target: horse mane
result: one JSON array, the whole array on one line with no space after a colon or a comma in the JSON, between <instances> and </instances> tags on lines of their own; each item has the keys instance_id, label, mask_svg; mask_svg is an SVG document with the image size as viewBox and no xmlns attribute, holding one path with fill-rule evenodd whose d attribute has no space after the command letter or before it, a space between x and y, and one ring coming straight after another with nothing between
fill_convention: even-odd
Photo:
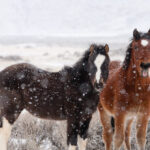
<instances>
[{"instance_id":1,"label":"horse mane","mask_svg":"<svg viewBox=\"0 0 150 150\"><path fill-rule=\"evenodd\" d=\"M72 66L74 67L65 66L63 70L63 71L67 72L67 75L68 73L70 79L75 81L79 81L79 83L82 79L84 82L85 78L83 78L88 76L87 75L87 65L90 53L90 49L86 50L82 57ZM83 77L81 76L85 76Z\"/></svg>"},{"instance_id":2,"label":"horse mane","mask_svg":"<svg viewBox=\"0 0 150 150\"><path fill-rule=\"evenodd\" d=\"M123 63L123 68L124 70L128 69L130 62L131 58L132 46L131 48L132 43L133 42L131 42L128 47L126 51L126 55L124 60Z\"/></svg>"},{"instance_id":3,"label":"horse mane","mask_svg":"<svg viewBox=\"0 0 150 150\"><path fill-rule=\"evenodd\" d=\"M75 70L80 71L86 68L83 66L86 66L87 65L90 54L90 50L89 49L85 51L85 52L79 61L75 63L75 65L73 67Z\"/></svg>"}]
</instances>

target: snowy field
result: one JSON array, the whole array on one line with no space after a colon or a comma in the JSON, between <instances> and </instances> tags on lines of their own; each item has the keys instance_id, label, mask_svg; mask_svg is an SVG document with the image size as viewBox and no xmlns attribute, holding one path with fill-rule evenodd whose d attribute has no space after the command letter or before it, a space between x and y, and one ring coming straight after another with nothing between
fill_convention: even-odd
<instances>
[{"instance_id":1,"label":"snowy field","mask_svg":"<svg viewBox=\"0 0 150 150\"><path fill-rule=\"evenodd\" d=\"M46 38L42 40L36 39L33 40L27 37L23 39L18 38L13 37L15 38L10 40L8 39L3 39L3 41L0 40L0 68L2 69L9 65L16 63L22 62L26 62L31 63L42 68L55 71L59 70L65 65L72 65L81 57L85 50L87 50L92 43L104 44L108 43L110 47L110 51L111 59L123 60L123 56L125 47L127 47L128 42L125 43L113 41L114 40L110 38L100 37L75 37L77 38L71 37L53 37L46 39ZM27 40L26 39L30 40L30 44Z\"/></svg>"},{"instance_id":2,"label":"snowy field","mask_svg":"<svg viewBox=\"0 0 150 150\"><path fill-rule=\"evenodd\" d=\"M65 65L73 65L81 56L91 43L100 43L104 44L107 42L110 46L110 50L109 54L112 60L123 60L127 46L128 46L133 29L136 28L140 31L144 31L147 32L150 27L150 1L146 0L0 0L0 70L1 70L10 65L23 62L31 63L43 69L50 71L58 71ZM38 119L30 115L28 112L24 111L15 123L13 128L11 137L8 144L8 150L67 150L66 137L66 121L51 121ZM92 121L90 125L87 150L104 150L104 145L102 139L102 128L99 119L99 115L97 111L93 117ZM135 129L132 132L132 150L137 150L135 139ZM150 124L149 127L147 137L146 150L150 150Z\"/></svg>"},{"instance_id":3,"label":"snowy field","mask_svg":"<svg viewBox=\"0 0 150 150\"><path fill-rule=\"evenodd\" d=\"M1 70L7 66L17 63L25 62L33 64L41 68L51 71L57 71L61 69L65 65L73 65L81 57L85 50L89 47L91 39L84 39L82 38L77 40L75 39L73 40L69 39L69 43L67 38L58 38L46 42L50 44L36 43L32 44L32 43L22 43L11 44L11 42L6 44L1 44L0 49L0 68ZM15 123L13 128L11 137L8 144L8 150L67 150L66 137L66 121L58 121L46 120L38 119L30 115L28 112L24 111ZM99 115L97 111L93 116L92 123L91 121L89 132L89 136L88 141L87 150L104 150L104 145L102 139L102 128L99 119ZM92 40L97 42L95 43L104 43L104 40L109 41L108 43L110 46L110 50L109 55L110 53L111 60L123 60L124 58L125 52L128 42L123 43L119 42L117 43L110 39L100 38L96 38ZM150 129L148 129L148 134L147 139L148 141L146 150L150 150ZM136 150L135 138L132 138L132 146L133 150ZM134 129L132 135L135 135Z\"/></svg>"}]
</instances>

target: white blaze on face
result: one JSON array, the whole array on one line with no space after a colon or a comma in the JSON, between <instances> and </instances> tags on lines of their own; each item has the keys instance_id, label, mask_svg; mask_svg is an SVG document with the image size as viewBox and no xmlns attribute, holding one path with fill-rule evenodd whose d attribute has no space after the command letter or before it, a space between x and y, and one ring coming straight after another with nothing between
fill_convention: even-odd
<instances>
[{"instance_id":1,"label":"white blaze on face","mask_svg":"<svg viewBox=\"0 0 150 150\"><path fill-rule=\"evenodd\" d=\"M0 150L7 150L7 145L9 138L11 134L11 131L12 127L9 123L7 119L3 118L2 121L2 128L0 128Z\"/></svg>"},{"instance_id":2,"label":"white blaze on face","mask_svg":"<svg viewBox=\"0 0 150 150\"><path fill-rule=\"evenodd\" d=\"M141 45L145 47L148 45L148 41L146 40L141 40Z\"/></svg>"},{"instance_id":3,"label":"white blaze on face","mask_svg":"<svg viewBox=\"0 0 150 150\"><path fill-rule=\"evenodd\" d=\"M100 78L101 71L101 67L105 59L105 57L106 56L102 55L99 54L96 58L94 62L94 64L95 64L97 68L96 77L97 82L99 82Z\"/></svg>"},{"instance_id":4,"label":"white blaze on face","mask_svg":"<svg viewBox=\"0 0 150 150\"><path fill-rule=\"evenodd\" d=\"M69 146L68 150L76 150L76 146L70 145Z\"/></svg>"},{"instance_id":5,"label":"white blaze on face","mask_svg":"<svg viewBox=\"0 0 150 150\"><path fill-rule=\"evenodd\" d=\"M78 137L78 144L79 150L86 150L87 139L84 139L79 136Z\"/></svg>"}]
</instances>

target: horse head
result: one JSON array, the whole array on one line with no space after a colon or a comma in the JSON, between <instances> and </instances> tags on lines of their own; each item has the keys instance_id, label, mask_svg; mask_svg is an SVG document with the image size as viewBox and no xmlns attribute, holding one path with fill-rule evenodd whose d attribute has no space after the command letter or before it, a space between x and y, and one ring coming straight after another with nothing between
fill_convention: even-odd
<instances>
[{"instance_id":1,"label":"horse head","mask_svg":"<svg viewBox=\"0 0 150 150\"><path fill-rule=\"evenodd\" d=\"M94 87L99 90L101 88L102 88L108 77L109 71L109 60L110 62L108 54L109 50L109 47L106 43L105 47L104 45L100 45L92 44L90 47L90 53L88 61L88 73Z\"/></svg>"},{"instance_id":2,"label":"horse head","mask_svg":"<svg viewBox=\"0 0 150 150\"><path fill-rule=\"evenodd\" d=\"M135 66L137 71L139 75L140 76L146 78L150 77L150 29L147 33L143 33L139 32L136 28L133 32L133 40L131 44L132 51L131 54L134 62L134 66L131 67L134 67Z\"/></svg>"}]
</instances>

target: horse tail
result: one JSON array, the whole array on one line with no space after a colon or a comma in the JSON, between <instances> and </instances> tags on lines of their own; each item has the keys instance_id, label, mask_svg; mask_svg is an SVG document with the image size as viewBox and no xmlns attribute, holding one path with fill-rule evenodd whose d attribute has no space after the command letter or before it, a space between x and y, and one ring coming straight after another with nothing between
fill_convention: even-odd
<instances>
[{"instance_id":1,"label":"horse tail","mask_svg":"<svg viewBox=\"0 0 150 150\"><path fill-rule=\"evenodd\" d=\"M111 118L111 124L113 132L115 131L115 120L112 116Z\"/></svg>"}]
</instances>

